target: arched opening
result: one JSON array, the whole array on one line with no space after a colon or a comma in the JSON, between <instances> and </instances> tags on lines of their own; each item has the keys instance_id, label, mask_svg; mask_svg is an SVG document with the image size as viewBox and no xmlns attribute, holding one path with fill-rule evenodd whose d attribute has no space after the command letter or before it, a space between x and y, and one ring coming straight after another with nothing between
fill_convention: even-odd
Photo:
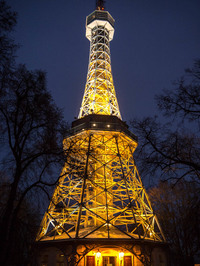
<instances>
[{"instance_id":1,"label":"arched opening","mask_svg":"<svg viewBox=\"0 0 200 266\"><path fill-rule=\"evenodd\" d=\"M140 266L144 265L141 262L134 253L127 249L121 246L117 246L117 245L113 246L101 245L103 246L98 246L89 251L82 259L79 263L78 265L81 266L132 266Z\"/></svg>"}]
</instances>

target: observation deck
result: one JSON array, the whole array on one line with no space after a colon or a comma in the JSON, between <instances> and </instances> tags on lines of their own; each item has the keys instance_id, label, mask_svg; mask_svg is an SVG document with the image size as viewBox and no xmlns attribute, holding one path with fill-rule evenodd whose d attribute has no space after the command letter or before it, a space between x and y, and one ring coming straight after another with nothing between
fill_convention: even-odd
<instances>
[{"instance_id":1,"label":"observation deck","mask_svg":"<svg viewBox=\"0 0 200 266\"><path fill-rule=\"evenodd\" d=\"M110 12L106 11L95 10L95 11L88 16L87 15L86 22L86 37L91 41L92 39L91 34L91 30L96 26L105 26L109 33L109 40L110 42L113 38L114 34L114 24L115 20L113 18L109 13Z\"/></svg>"},{"instance_id":2,"label":"observation deck","mask_svg":"<svg viewBox=\"0 0 200 266\"><path fill-rule=\"evenodd\" d=\"M131 132L128 128L128 125L116 116L108 115L103 115L91 114L79 119L78 119L72 122L72 126L69 132L71 136L72 135L76 134L84 130L91 130L110 131L122 132L124 133L136 142L138 143L138 137Z\"/></svg>"}]
</instances>

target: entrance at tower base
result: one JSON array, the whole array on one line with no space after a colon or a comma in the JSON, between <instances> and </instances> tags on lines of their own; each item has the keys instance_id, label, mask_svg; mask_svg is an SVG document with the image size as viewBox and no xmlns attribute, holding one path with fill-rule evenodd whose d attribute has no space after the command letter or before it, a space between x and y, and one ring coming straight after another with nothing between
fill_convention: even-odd
<instances>
[{"instance_id":1,"label":"entrance at tower base","mask_svg":"<svg viewBox=\"0 0 200 266\"><path fill-rule=\"evenodd\" d=\"M99 248L94 250L90 252L86 255L84 259L84 264L83 262L79 265L94 266L101 266L99 265L105 266L109 265L110 266L122 266L143 265L139 259L131 253L128 251L122 248L118 247L101 247Z\"/></svg>"},{"instance_id":2,"label":"entrance at tower base","mask_svg":"<svg viewBox=\"0 0 200 266\"><path fill-rule=\"evenodd\" d=\"M83 243L83 241L75 240L70 243L67 241L42 241L37 244L36 249L37 264L35 265L42 266L170 266L169 257L169 252L167 244L163 244L152 242L146 242L134 241L127 243L123 241L114 241L110 240L106 241L88 242Z\"/></svg>"}]
</instances>

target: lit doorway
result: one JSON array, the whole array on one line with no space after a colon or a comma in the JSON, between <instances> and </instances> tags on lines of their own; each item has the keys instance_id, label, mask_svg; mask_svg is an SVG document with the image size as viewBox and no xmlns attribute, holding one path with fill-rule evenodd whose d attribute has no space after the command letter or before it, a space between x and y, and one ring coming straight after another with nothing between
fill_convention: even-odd
<instances>
[{"instance_id":1,"label":"lit doorway","mask_svg":"<svg viewBox=\"0 0 200 266\"><path fill-rule=\"evenodd\" d=\"M117 260L116 256L103 256L103 265L101 266L117 266L116 261Z\"/></svg>"},{"instance_id":2,"label":"lit doorway","mask_svg":"<svg viewBox=\"0 0 200 266\"><path fill-rule=\"evenodd\" d=\"M106 248L102 247L99 251L99 249L93 250L88 253L85 258L85 266L133 266L133 255L126 251L118 248Z\"/></svg>"}]
</instances>

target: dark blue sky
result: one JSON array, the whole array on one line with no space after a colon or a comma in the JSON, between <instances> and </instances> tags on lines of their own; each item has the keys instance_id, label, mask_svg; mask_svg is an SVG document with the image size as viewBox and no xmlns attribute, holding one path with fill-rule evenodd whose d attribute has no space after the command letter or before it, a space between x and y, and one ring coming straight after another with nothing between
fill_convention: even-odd
<instances>
[{"instance_id":1,"label":"dark blue sky","mask_svg":"<svg viewBox=\"0 0 200 266\"><path fill-rule=\"evenodd\" d=\"M163 88L169 88L172 82L181 76L185 68L192 66L194 59L200 58L200 0L107 0L106 8L115 19L115 34L111 46L111 54L113 77L119 105L123 120L128 120L134 116L139 117L156 114L157 110L154 101L154 95L160 93ZM64 110L64 114L67 121L72 121L78 114L85 86L87 72L89 52L89 42L85 37L85 18L95 9L95 0L6 0L18 14L18 23L14 36L17 42L22 45L18 53L18 62L24 63L31 69L44 69L47 73L48 86L58 106Z\"/></svg>"}]
</instances>

